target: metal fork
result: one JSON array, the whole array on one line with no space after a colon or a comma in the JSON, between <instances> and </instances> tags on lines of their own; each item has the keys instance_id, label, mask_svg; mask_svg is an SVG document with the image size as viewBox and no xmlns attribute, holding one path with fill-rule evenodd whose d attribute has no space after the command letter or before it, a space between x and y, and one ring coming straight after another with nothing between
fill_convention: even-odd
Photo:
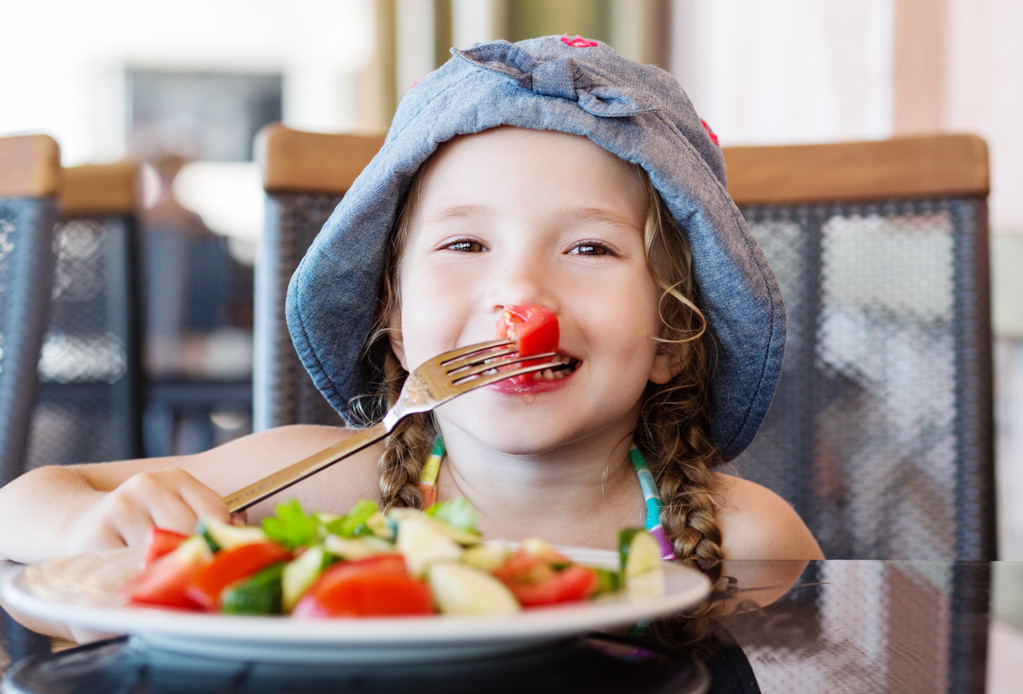
<instances>
[{"instance_id":1,"label":"metal fork","mask_svg":"<svg viewBox=\"0 0 1023 694\"><path fill-rule=\"evenodd\" d=\"M504 339L478 343L443 353L425 362L408 376L396 403L377 424L354 433L344 440L223 497L231 513L240 511L320 471L386 437L401 418L411 414L429 411L457 396L504 379L557 366L551 359L555 352L523 356L519 355L511 340Z\"/></svg>"}]
</instances>

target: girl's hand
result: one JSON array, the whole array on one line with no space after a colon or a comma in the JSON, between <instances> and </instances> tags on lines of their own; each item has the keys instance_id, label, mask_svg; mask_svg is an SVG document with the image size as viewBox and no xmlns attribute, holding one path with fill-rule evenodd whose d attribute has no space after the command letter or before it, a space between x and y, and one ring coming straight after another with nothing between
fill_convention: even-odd
<instances>
[{"instance_id":1,"label":"girl's hand","mask_svg":"<svg viewBox=\"0 0 1023 694\"><path fill-rule=\"evenodd\" d=\"M99 493L99 498L84 513L75 518L66 536L66 552L75 554L143 544L150 527L157 526L187 534L194 533L198 517L212 517L226 522L230 522L230 514L220 494L200 482L189 473L179 468L170 468L134 474L110 492Z\"/></svg>"}]
</instances>

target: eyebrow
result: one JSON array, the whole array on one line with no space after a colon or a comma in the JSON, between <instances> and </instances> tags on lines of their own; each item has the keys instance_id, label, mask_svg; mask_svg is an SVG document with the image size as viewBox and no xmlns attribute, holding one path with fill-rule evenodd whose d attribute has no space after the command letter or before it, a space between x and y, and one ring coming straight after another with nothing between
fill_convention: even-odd
<instances>
[{"instance_id":1,"label":"eyebrow","mask_svg":"<svg viewBox=\"0 0 1023 694\"><path fill-rule=\"evenodd\" d=\"M630 229L642 229L631 222L624 216L608 209L596 207L584 207L580 208L567 208L558 212L559 216L577 219L581 221L590 221L624 227Z\"/></svg>"},{"instance_id":2,"label":"eyebrow","mask_svg":"<svg viewBox=\"0 0 1023 694\"><path fill-rule=\"evenodd\" d=\"M485 206L473 205L461 205L447 208L446 208L428 218L423 219L423 224L430 224L444 222L449 220L466 219L484 216L485 210Z\"/></svg>"},{"instance_id":3,"label":"eyebrow","mask_svg":"<svg viewBox=\"0 0 1023 694\"><path fill-rule=\"evenodd\" d=\"M575 220L586 222L590 221L623 227L629 229L641 229L616 212L600 207L567 207L556 210L552 216L558 219ZM466 204L446 208L428 218L423 220L424 224L440 223L451 220L479 218L486 215L487 206Z\"/></svg>"}]
</instances>

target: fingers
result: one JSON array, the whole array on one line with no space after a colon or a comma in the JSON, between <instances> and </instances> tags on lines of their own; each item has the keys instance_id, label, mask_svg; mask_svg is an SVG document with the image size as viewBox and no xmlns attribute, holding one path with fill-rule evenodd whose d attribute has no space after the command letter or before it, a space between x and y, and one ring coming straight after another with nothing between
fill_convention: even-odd
<instances>
[{"instance_id":1,"label":"fingers","mask_svg":"<svg viewBox=\"0 0 1023 694\"><path fill-rule=\"evenodd\" d=\"M69 549L76 552L92 551L143 544L151 527L156 526L187 534L194 532L199 517L211 517L230 522L230 514L220 495L183 470L173 468L136 474L111 491L104 494L76 524L69 537Z\"/></svg>"},{"instance_id":2,"label":"fingers","mask_svg":"<svg viewBox=\"0 0 1023 694\"><path fill-rule=\"evenodd\" d=\"M212 517L226 522L230 520L230 514L220 495L197 480L185 471L178 469L169 469L140 477L136 482L138 487L132 492L138 501L147 505L152 525L187 533L194 531L197 520L201 517Z\"/></svg>"}]
</instances>

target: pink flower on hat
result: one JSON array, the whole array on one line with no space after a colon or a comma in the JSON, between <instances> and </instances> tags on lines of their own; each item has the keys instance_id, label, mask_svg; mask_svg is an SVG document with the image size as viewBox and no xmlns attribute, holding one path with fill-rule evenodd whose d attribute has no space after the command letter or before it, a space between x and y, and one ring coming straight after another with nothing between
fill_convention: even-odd
<instances>
[{"instance_id":1,"label":"pink flower on hat","mask_svg":"<svg viewBox=\"0 0 1023 694\"><path fill-rule=\"evenodd\" d=\"M713 132L711 128L707 122L701 119L701 123L711 140L714 144L720 146L719 139L717 135Z\"/></svg>"},{"instance_id":2,"label":"pink flower on hat","mask_svg":"<svg viewBox=\"0 0 1023 694\"><path fill-rule=\"evenodd\" d=\"M578 33L575 37L570 37L566 34L561 37L561 41L565 44L572 47L597 47L598 42L591 39L582 38Z\"/></svg>"}]
</instances>

